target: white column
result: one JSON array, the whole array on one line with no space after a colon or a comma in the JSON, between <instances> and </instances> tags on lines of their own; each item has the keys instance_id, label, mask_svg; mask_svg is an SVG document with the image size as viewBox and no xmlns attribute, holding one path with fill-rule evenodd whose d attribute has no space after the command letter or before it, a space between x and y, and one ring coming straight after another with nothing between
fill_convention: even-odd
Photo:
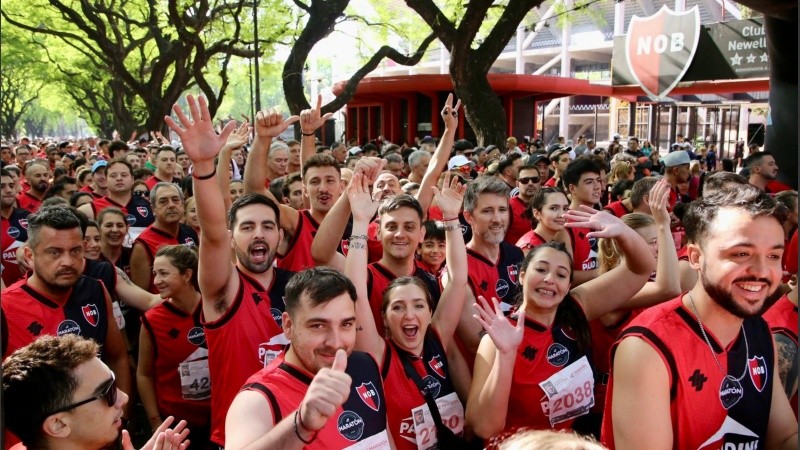
<instances>
[{"instance_id":1,"label":"white column","mask_svg":"<svg viewBox=\"0 0 800 450\"><path fill-rule=\"evenodd\" d=\"M448 62L449 58L449 53L442 43L439 48L439 57L440 59L439 64L440 74L449 74L449 66Z\"/></svg>"},{"instance_id":2,"label":"white column","mask_svg":"<svg viewBox=\"0 0 800 450\"><path fill-rule=\"evenodd\" d=\"M685 11L686 7L686 0L675 0L675 12L681 12Z\"/></svg>"},{"instance_id":3,"label":"white column","mask_svg":"<svg viewBox=\"0 0 800 450\"><path fill-rule=\"evenodd\" d=\"M571 58L569 52L571 29L571 24L567 20L562 31L561 66L561 76L571 78ZM560 99L559 130L559 135L568 138L569 122L569 97L564 97ZM571 9L573 5L573 0L565 0L565 5L567 9Z\"/></svg>"},{"instance_id":4,"label":"white column","mask_svg":"<svg viewBox=\"0 0 800 450\"><path fill-rule=\"evenodd\" d=\"M526 30L525 27L518 27L516 35L515 69L516 74L524 74L524 62L522 56L523 45L525 40L524 38Z\"/></svg>"},{"instance_id":5,"label":"white column","mask_svg":"<svg viewBox=\"0 0 800 450\"><path fill-rule=\"evenodd\" d=\"M614 8L615 13L614 20L614 36L620 36L625 34L625 2L616 2Z\"/></svg>"}]
</instances>

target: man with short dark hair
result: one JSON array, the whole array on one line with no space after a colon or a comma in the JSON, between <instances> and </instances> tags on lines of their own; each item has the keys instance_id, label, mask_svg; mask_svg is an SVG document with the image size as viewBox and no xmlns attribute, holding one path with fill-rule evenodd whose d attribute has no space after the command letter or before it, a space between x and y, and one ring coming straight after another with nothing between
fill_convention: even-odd
<instances>
[{"instance_id":1,"label":"man with short dark hair","mask_svg":"<svg viewBox=\"0 0 800 450\"><path fill-rule=\"evenodd\" d=\"M102 348L101 358L108 362L115 374L121 389L126 390L130 389L130 376L127 351L123 338L113 316L110 296L100 281L82 275L84 267L83 236L78 218L67 207L47 207L28 217L28 242L24 249L25 257L32 267L32 274L10 286L2 292L2 327L4 331L3 348L4 357L35 340L39 335L54 335L75 334L95 340Z\"/></svg>"},{"instance_id":2,"label":"man with short dark hair","mask_svg":"<svg viewBox=\"0 0 800 450\"><path fill-rule=\"evenodd\" d=\"M287 169L287 173L299 172L301 169L301 143L295 140L289 140L285 143L289 150L289 159Z\"/></svg>"},{"instance_id":3,"label":"man with short dark hair","mask_svg":"<svg viewBox=\"0 0 800 450\"><path fill-rule=\"evenodd\" d=\"M750 154L745 161L745 165L749 171L749 183L763 190L767 191L767 184L777 178L779 168L773 155L767 151L763 151Z\"/></svg>"},{"instance_id":4,"label":"man with short dark hair","mask_svg":"<svg viewBox=\"0 0 800 450\"><path fill-rule=\"evenodd\" d=\"M174 183L176 184L180 183L180 178L175 177L177 170L176 154L174 149L170 146L165 145L158 148L155 152L155 158L156 170L154 174L145 181L148 188L152 190L155 185L160 182Z\"/></svg>"},{"instance_id":5,"label":"man with short dark hair","mask_svg":"<svg viewBox=\"0 0 800 450\"><path fill-rule=\"evenodd\" d=\"M522 164L522 155L518 152L509 152L500 159L497 168L497 172L501 180L505 182L509 189L515 188L517 180L519 168Z\"/></svg>"},{"instance_id":6,"label":"man with short dark hair","mask_svg":"<svg viewBox=\"0 0 800 450\"><path fill-rule=\"evenodd\" d=\"M281 193L282 203L288 205L294 209L299 211L305 208L304 201L302 176L299 172L295 172L284 177Z\"/></svg>"},{"instance_id":7,"label":"man with short dark hair","mask_svg":"<svg viewBox=\"0 0 800 450\"><path fill-rule=\"evenodd\" d=\"M129 397L119 386L116 376L97 356L101 349L96 342L69 333L59 337L45 335L13 353L3 363L2 391L5 410L14 413L5 415L5 426L19 438L26 449L99 448L111 448L118 444L123 423L122 419ZM159 426L145 448L161 449L170 448L185 448L184 441L189 432L184 420L173 429L167 428L175 421L171 416ZM128 431L122 430L122 449L133 449ZM157 440L169 447L154 446Z\"/></svg>"},{"instance_id":8,"label":"man with short dark hair","mask_svg":"<svg viewBox=\"0 0 800 450\"><path fill-rule=\"evenodd\" d=\"M670 301L649 308L635 318L612 347L612 370L605 410L602 437L611 449L654 448L768 448L795 449L797 445L797 422L778 377L779 371L773 340L768 326L761 316L765 309L780 297L781 261L784 245L781 225L787 212L764 192L752 185L735 185L728 190L716 192L692 202L683 220L688 240L688 261L699 274L698 280L691 290Z\"/></svg>"},{"instance_id":9,"label":"man with short dark hair","mask_svg":"<svg viewBox=\"0 0 800 450\"><path fill-rule=\"evenodd\" d=\"M0 177L0 215L2 219L2 234L0 234L0 250L2 250L2 280L7 287L22 278L23 272L19 265L17 258L17 251L27 240L27 218L30 212L22 208L16 207L16 197L17 185L9 171L3 168Z\"/></svg>"},{"instance_id":10,"label":"man with short dark hair","mask_svg":"<svg viewBox=\"0 0 800 450\"><path fill-rule=\"evenodd\" d=\"M603 183L601 173L602 169L591 158L583 157L570 162L562 177L563 181L571 200L570 209L577 210L584 208L593 209L600 200L603 190ZM587 236L592 230L586 228L570 227L566 229L570 236L572 244L574 286L594 278L597 274L597 252L598 248L597 238L591 238Z\"/></svg>"},{"instance_id":11,"label":"man with short dark hair","mask_svg":"<svg viewBox=\"0 0 800 450\"><path fill-rule=\"evenodd\" d=\"M18 167L22 170L24 170L25 165L31 157L31 151L29 145L20 145L15 148L15 162Z\"/></svg>"},{"instance_id":12,"label":"man with short dark hair","mask_svg":"<svg viewBox=\"0 0 800 450\"><path fill-rule=\"evenodd\" d=\"M273 200L259 194L245 194L232 204L226 218L223 196L215 178L215 160L236 124L229 122L219 135L215 132L206 101L201 96L199 102L189 94L187 101L191 110L200 111L201 116L188 118L178 105L173 106L182 125L167 117L167 123L180 137L184 149L194 163L193 178L198 217L202 231L200 238L198 270L201 291L203 298L201 319L204 326L208 343L210 376L214 381L212 392L211 440L218 445L225 446L225 419L229 406L247 378L269 364L287 343L279 324L284 310L284 289L292 273L273 267L277 248L283 237L280 222L281 211ZM255 120L276 137L297 119L282 121L278 117L259 112ZM236 257L235 263L231 262L231 246ZM248 168L256 161L249 161Z\"/></svg>"},{"instance_id":13,"label":"man with short dark hair","mask_svg":"<svg viewBox=\"0 0 800 450\"><path fill-rule=\"evenodd\" d=\"M551 149L548 154L548 158L551 164L553 173L552 177L545 182L543 186L556 187L564 187L561 178L563 173L572 160L569 151L566 147L556 146L555 147L551 146Z\"/></svg>"},{"instance_id":14,"label":"man with short dark hair","mask_svg":"<svg viewBox=\"0 0 800 450\"><path fill-rule=\"evenodd\" d=\"M108 144L108 149L109 159L120 158L124 158L128 154L129 148L127 143L117 140L115 140Z\"/></svg>"},{"instance_id":15,"label":"man with short dark hair","mask_svg":"<svg viewBox=\"0 0 800 450\"><path fill-rule=\"evenodd\" d=\"M27 210L34 214L39 208L50 186L48 168L41 163L33 162L26 165L25 170L25 177L30 187L28 190L20 193L17 198L17 203L19 207Z\"/></svg>"},{"instance_id":16,"label":"man with short dark hair","mask_svg":"<svg viewBox=\"0 0 800 450\"><path fill-rule=\"evenodd\" d=\"M248 379L243 389L233 401L226 420L227 448L300 449L316 441L328 448L343 448L361 444L359 448L390 448L390 440L386 428L386 401L379 365L366 353L353 351L356 339L355 288L350 280L335 270L323 267L310 269L296 274L286 286L286 309L282 315L283 330L291 343L271 364Z\"/></svg>"},{"instance_id":17,"label":"man with short dark hair","mask_svg":"<svg viewBox=\"0 0 800 450\"><path fill-rule=\"evenodd\" d=\"M74 177L64 176L56 180L48 191L47 197L61 197L68 201L69 201L72 195L78 191L77 181Z\"/></svg>"},{"instance_id":18,"label":"man with short dark hair","mask_svg":"<svg viewBox=\"0 0 800 450\"><path fill-rule=\"evenodd\" d=\"M505 241L513 245L526 233L531 230L531 218L527 216L527 211L534 196L541 187L541 177L537 166L533 165L524 165L519 167L517 182L518 195L512 196L509 201L510 213L510 219L508 231L506 232Z\"/></svg>"}]
</instances>

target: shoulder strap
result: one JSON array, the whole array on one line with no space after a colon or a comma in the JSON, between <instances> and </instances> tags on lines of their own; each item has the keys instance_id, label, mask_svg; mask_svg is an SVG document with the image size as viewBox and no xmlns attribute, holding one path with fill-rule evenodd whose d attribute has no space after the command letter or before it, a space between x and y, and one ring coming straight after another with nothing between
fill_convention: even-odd
<instances>
[{"instance_id":1,"label":"shoulder strap","mask_svg":"<svg viewBox=\"0 0 800 450\"><path fill-rule=\"evenodd\" d=\"M439 441L441 442L444 436L448 434L453 434L451 430L446 426L444 425L439 411L435 401L432 396L425 387L419 375L412 365L408 358L408 356L398 351L398 355L403 363L404 371L408 377L412 379L422 393L436 426Z\"/></svg>"}]
</instances>

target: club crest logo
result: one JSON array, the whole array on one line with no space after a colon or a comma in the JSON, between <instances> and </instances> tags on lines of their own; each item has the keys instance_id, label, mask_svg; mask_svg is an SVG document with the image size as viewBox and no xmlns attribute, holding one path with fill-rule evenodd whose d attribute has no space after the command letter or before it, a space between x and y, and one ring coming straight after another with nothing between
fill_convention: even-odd
<instances>
[{"instance_id":1,"label":"club crest logo","mask_svg":"<svg viewBox=\"0 0 800 450\"><path fill-rule=\"evenodd\" d=\"M23 229L27 230L28 228L28 223L27 219L20 219L19 218L18 223Z\"/></svg>"},{"instance_id":2,"label":"club crest logo","mask_svg":"<svg viewBox=\"0 0 800 450\"><path fill-rule=\"evenodd\" d=\"M632 16L625 42L625 52L629 70L636 81L651 98L660 99L666 96L680 81L688 69L695 55L699 41L701 25L699 9L697 6L680 13L672 11L665 4L656 14L645 18Z\"/></svg>"},{"instance_id":3,"label":"club crest logo","mask_svg":"<svg viewBox=\"0 0 800 450\"><path fill-rule=\"evenodd\" d=\"M139 213L141 217L148 217L149 213L148 208L144 206L137 206L136 208Z\"/></svg>"},{"instance_id":4,"label":"club crest logo","mask_svg":"<svg viewBox=\"0 0 800 450\"><path fill-rule=\"evenodd\" d=\"M428 362L429 367L442 379L446 378L444 371L444 365L441 359L440 355L437 354L431 358Z\"/></svg>"},{"instance_id":5,"label":"club crest logo","mask_svg":"<svg viewBox=\"0 0 800 450\"><path fill-rule=\"evenodd\" d=\"M507 269L508 277L511 283L516 285L517 284L518 276L518 268L517 266L512 264L512 265L507 266Z\"/></svg>"},{"instance_id":6,"label":"club crest logo","mask_svg":"<svg viewBox=\"0 0 800 450\"><path fill-rule=\"evenodd\" d=\"M355 388L359 396L364 403L374 411L378 411L380 407L380 397L377 392L374 386L373 382L365 382Z\"/></svg>"},{"instance_id":7,"label":"club crest logo","mask_svg":"<svg viewBox=\"0 0 800 450\"><path fill-rule=\"evenodd\" d=\"M764 358L760 356L755 356L752 358L748 359L748 368L751 379L755 388L760 392L762 392L767 383L768 369Z\"/></svg>"},{"instance_id":8,"label":"club crest logo","mask_svg":"<svg viewBox=\"0 0 800 450\"><path fill-rule=\"evenodd\" d=\"M96 304L89 304L81 306L81 310L85 319L88 323L94 327L98 326L99 318L99 312Z\"/></svg>"}]
</instances>

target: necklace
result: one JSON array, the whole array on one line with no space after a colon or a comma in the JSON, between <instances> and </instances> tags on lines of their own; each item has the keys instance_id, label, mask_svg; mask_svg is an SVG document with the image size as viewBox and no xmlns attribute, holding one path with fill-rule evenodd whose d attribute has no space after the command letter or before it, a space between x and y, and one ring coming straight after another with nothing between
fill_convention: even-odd
<instances>
[{"instance_id":1,"label":"necklace","mask_svg":"<svg viewBox=\"0 0 800 450\"><path fill-rule=\"evenodd\" d=\"M727 410L738 402L743 397L743 389L740 381L746 376L748 371L749 347L744 326L742 323L741 328L746 350L745 365L744 370L741 376L737 378L727 373L722 367L712 346L701 320L691 293L687 293L690 303L691 308L700 328L702 334L710 350L716 364L724 376L722 383L720 387L719 396L723 407Z\"/></svg>"}]
</instances>

